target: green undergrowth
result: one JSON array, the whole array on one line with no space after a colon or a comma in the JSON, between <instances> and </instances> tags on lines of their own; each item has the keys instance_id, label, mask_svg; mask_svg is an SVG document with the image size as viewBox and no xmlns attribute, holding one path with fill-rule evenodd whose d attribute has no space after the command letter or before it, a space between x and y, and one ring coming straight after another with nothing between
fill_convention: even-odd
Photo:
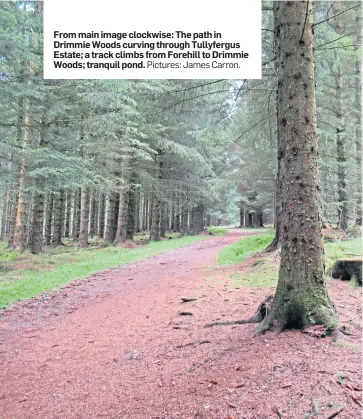
<instances>
[{"instance_id":1,"label":"green undergrowth","mask_svg":"<svg viewBox=\"0 0 363 419\"><path fill-rule=\"evenodd\" d=\"M274 237L273 231L269 229L255 229L255 231L262 234L255 235L246 237L234 244L227 246L220 251L217 256L217 262L222 265L227 265L241 262L245 260L255 253L261 251L267 247L272 241Z\"/></svg>"},{"instance_id":2,"label":"green undergrowth","mask_svg":"<svg viewBox=\"0 0 363 419\"><path fill-rule=\"evenodd\" d=\"M211 236L186 236L177 239L154 242L145 245L128 248L110 246L106 248L94 248L81 249L69 246L61 246L54 248L47 248L44 254L34 255L28 252L20 253L5 249L5 243L0 243L0 307L4 307L17 300L28 299L48 290L57 289L62 285L68 283L74 279L81 279L101 270L147 258L158 253L191 244L200 240L206 239Z\"/></svg>"},{"instance_id":3,"label":"green undergrowth","mask_svg":"<svg viewBox=\"0 0 363 419\"><path fill-rule=\"evenodd\" d=\"M227 234L228 234L228 229L219 227L208 227L208 232L211 233L216 236L223 236Z\"/></svg>"}]
</instances>

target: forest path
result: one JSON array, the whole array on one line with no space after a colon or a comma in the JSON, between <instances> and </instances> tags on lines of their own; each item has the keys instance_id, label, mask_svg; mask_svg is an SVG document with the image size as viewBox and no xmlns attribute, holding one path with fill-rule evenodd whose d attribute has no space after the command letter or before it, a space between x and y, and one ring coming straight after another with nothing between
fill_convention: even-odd
<instances>
[{"instance_id":1,"label":"forest path","mask_svg":"<svg viewBox=\"0 0 363 419\"><path fill-rule=\"evenodd\" d=\"M159 393L163 392L160 384L165 378L164 363L175 349L176 345L190 334L188 317L179 316L178 312L184 309L193 311L195 315L199 304L207 304L202 285L210 266L214 264L217 252L223 247L241 238L244 234L237 230L231 230L227 236L210 238L175 250L162 253L141 261L110 269L83 280L77 280L58 293L49 293L14 306L3 313L0 324L0 341L1 375L0 394L0 418L44 418L149 417L142 410L138 413L140 399L144 398L144 403L150 404L148 411L153 412L151 387ZM196 296L201 299L195 303L182 303L181 298L186 296ZM173 329L173 325L179 325L185 329ZM134 413L124 413L132 408L136 409Z\"/></svg>"},{"instance_id":2,"label":"forest path","mask_svg":"<svg viewBox=\"0 0 363 419\"><path fill-rule=\"evenodd\" d=\"M332 345L331 339L319 339L294 331L286 332L277 337L272 333L256 337L253 325L203 328L204 324L218 320L248 318L271 289L235 288L229 277L244 266L220 267L215 265L216 254L222 247L236 241L247 233L232 229L226 237L215 237L151 257L145 260L105 271L87 279L75 281L58 293L50 293L3 311L0 324L0 419L176 419L277 418L276 409L287 419L301 418L310 409L315 398L323 412L330 412L338 403L344 403L344 411L339 414L339 419L358 417L359 406L345 392L344 386L337 384L335 374L339 372L359 383L360 355L359 351L344 353L345 348ZM337 291L341 304L350 309L349 317L359 322L360 299L356 293L346 301L341 288ZM182 297L198 297L197 301L182 303ZM328 400L334 406L327 410ZM184 311L194 315L178 315Z\"/></svg>"}]
</instances>

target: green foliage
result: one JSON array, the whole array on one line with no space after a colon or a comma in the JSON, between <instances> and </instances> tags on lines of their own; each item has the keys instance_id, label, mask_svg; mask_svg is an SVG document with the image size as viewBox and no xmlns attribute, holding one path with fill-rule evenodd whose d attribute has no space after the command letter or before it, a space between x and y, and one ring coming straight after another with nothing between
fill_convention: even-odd
<instances>
[{"instance_id":1,"label":"green foliage","mask_svg":"<svg viewBox=\"0 0 363 419\"><path fill-rule=\"evenodd\" d=\"M3 250L0 255L0 300L0 307L4 307L17 300L27 299L49 290L58 289L61 285L66 284L73 280L86 277L96 272L109 268L147 258L158 253L180 247L208 238L208 236L186 236L178 239L155 242L139 247L128 249L112 246L102 249L88 249L60 248L52 249L47 253L39 255L33 255L29 253L19 254L15 252Z\"/></svg>"},{"instance_id":2,"label":"green foliage","mask_svg":"<svg viewBox=\"0 0 363 419\"><path fill-rule=\"evenodd\" d=\"M218 227L208 227L208 232L213 234L214 235L219 236L223 236L227 234L228 234L228 230L224 228Z\"/></svg>"},{"instance_id":3,"label":"green foliage","mask_svg":"<svg viewBox=\"0 0 363 419\"><path fill-rule=\"evenodd\" d=\"M217 262L222 265L238 263L248 258L255 253L259 252L266 248L272 241L275 235L270 231L272 230L264 229L265 234L256 235L250 236L244 238L238 242L224 248L218 253L217 258Z\"/></svg>"}]
</instances>

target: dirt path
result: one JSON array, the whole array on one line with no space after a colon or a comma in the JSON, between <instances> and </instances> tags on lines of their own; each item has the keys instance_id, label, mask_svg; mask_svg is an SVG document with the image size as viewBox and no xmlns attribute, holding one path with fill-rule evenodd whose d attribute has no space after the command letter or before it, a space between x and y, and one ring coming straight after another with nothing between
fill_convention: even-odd
<instances>
[{"instance_id":1,"label":"dirt path","mask_svg":"<svg viewBox=\"0 0 363 419\"><path fill-rule=\"evenodd\" d=\"M317 409L322 418L344 406L337 419L360 418L360 406L350 398L352 391L343 386L345 382L356 383L360 381L360 351L334 344L330 339L319 339L297 332L286 332L277 337L270 333L263 336L255 336L253 325L204 329L203 325L211 321L248 317L270 289L235 289L226 283L230 268L214 267L217 250L241 238L241 232L233 229L227 237L216 237L99 274L85 280L76 281L60 292L22 303L3 313L0 324L0 369L0 419L82 419L105 418L155 419L230 418L260 419L275 418L302 419L306 413ZM343 301L342 290L337 290L341 303L350 305L349 321L358 322L351 340L359 345L360 295L354 290L350 291L349 301ZM198 301L182 303L181 297L198 297ZM337 384L337 373L344 374L343 384ZM181 316L182 311L194 314Z\"/></svg>"}]
</instances>

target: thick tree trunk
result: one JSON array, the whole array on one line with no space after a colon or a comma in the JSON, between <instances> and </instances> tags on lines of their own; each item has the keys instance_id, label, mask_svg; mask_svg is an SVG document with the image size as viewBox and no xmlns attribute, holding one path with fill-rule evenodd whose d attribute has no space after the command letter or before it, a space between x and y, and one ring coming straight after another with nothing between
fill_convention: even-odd
<instances>
[{"instance_id":1,"label":"thick tree trunk","mask_svg":"<svg viewBox=\"0 0 363 419\"><path fill-rule=\"evenodd\" d=\"M115 240L115 244L122 243L126 241L127 225L128 203L129 196L128 191L128 186L124 185L120 188L120 194L118 212L117 228L116 233Z\"/></svg>"},{"instance_id":2,"label":"thick tree trunk","mask_svg":"<svg viewBox=\"0 0 363 419\"><path fill-rule=\"evenodd\" d=\"M118 211L116 210L116 206L119 201L118 197L116 193L112 191L110 191L107 198L106 211L106 221L104 239L104 245L106 246L111 244L115 241L117 226L117 219Z\"/></svg>"},{"instance_id":3,"label":"thick tree trunk","mask_svg":"<svg viewBox=\"0 0 363 419\"><path fill-rule=\"evenodd\" d=\"M362 124L361 120L362 116L362 76L361 72L362 62L362 54L361 50L362 40L362 9L358 7L356 18L356 31L357 35L356 42L357 45L356 50L355 75L355 122L356 126L355 133L356 157L356 168L357 178L356 182L357 188L357 198L356 203L357 207L356 212L356 225L362 225L362 148Z\"/></svg>"},{"instance_id":4,"label":"thick tree trunk","mask_svg":"<svg viewBox=\"0 0 363 419\"><path fill-rule=\"evenodd\" d=\"M89 218L90 202L90 196L89 189L82 189L81 196L81 217L80 222L79 243L80 247L84 248L88 247Z\"/></svg>"},{"instance_id":5,"label":"thick tree trunk","mask_svg":"<svg viewBox=\"0 0 363 419\"><path fill-rule=\"evenodd\" d=\"M281 87L281 94L278 99L279 118L278 123L278 131L283 167L282 207L283 211L281 235L281 259L277 289L271 309L259 328L262 333L276 322L279 331L289 328L303 328L310 325L325 324L330 328L336 318L334 308L327 293L324 275L324 253L321 229L319 194L319 184L317 138L316 107L314 80L314 56L313 52L314 32L311 20L311 3L304 1L277 2L278 32L280 47L278 54L278 82Z\"/></svg>"},{"instance_id":6,"label":"thick tree trunk","mask_svg":"<svg viewBox=\"0 0 363 419\"><path fill-rule=\"evenodd\" d=\"M247 227L252 228L254 225L254 214L250 212L249 211L248 216Z\"/></svg>"},{"instance_id":7,"label":"thick tree trunk","mask_svg":"<svg viewBox=\"0 0 363 419\"><path fill-rule=\"evenodd\" d=\"M203 206L201 205L199 205L193 209L194 214L193 221L193 234L196 235L198 234L202 231L204 227L203 218Z\"/></svg>"},{"instance_id":8,"label":"thick tree trunk","mask_svg":"<svg viewBox=\"0 0 363 419\"><path fill-rule=\"evenodd\" d=\"M188 234L188 206L184 204L181 216L181 233L183 236Z\"/></svg>"},{"instance_id":9,"label":"thick tree trunk","mask_svg":"<svg viewBox=\"0 0 363 419\"><path fill-rule=\"evenodd\" d=\"M281 230L282 210L281 204L282 196L282 187L283 181L282 177L283 173L282 167L282 156L280 152L280 139L277 135L277 169L275 183L274 222L275 231L275 235L273 240L269 246L264 251L271 252L276 251L280 243ZM279 51L280 46L279 43L279 38L277 35L280 29L278 28L279 23L277 17L277 12L278 2L275 2L273 7L274 19L274 47L275 51ZM277 101L280 101L281 95L282 84L279 84L276 79L276 100L275 104L277 105ZM277 122L279 119L279 108L280 107L276 106L276 114ZM277 60L275 60L275 64L276 76L277 78Z\"/></svg>"},{"instance_id":10,"label":"thick tree trunk","mask_svg":"<svg viewBox=\"0 0 363 419\"><path fill-rule=\"evenodd\" d=\"M34 197L33 209L34 213L33 216L33 220L31 232L31 243L30 247L33 254L37 254L42 252L43 240L43 231L44 209L44 194L39 192L35 192Z\"/></svg>"},{"instance_id":11,"label":"thick tree trunk","mask_svg":"<svg viewBox=\"0 0 363 419\"><path fill-rule=\"evenodd\" d=\"M256 211L256 226L259 227L264 227L263 220L263 212L262 208L258 208Z\"/></svg>"},{"instance_id":12,"label":"thick tree trunk","mask_svg":"<svg viewBox=\"0 0 363 419\"><path fill-rule=\"evenodd\" d=\"M245 214L244 214L245 212L244 207L241 206L239 212L240 219L240 223L239 227L241 228L245 226L245 220L244 218Z\"/></svg>"},{"instance_id":13,"label":"thick tree trunk","mask_svg":"<svg viewBox=\"0 0 363 419\"><path fill-rule=\"evenodd\" d=\"M54 197L53 210L54 217L53 222L53 226L52 245L56 246L63 245L62 240L62 231L63 219L64 209L63 211L64 203L64 191L62 190Z\"/></svg>"}]
</instances>

